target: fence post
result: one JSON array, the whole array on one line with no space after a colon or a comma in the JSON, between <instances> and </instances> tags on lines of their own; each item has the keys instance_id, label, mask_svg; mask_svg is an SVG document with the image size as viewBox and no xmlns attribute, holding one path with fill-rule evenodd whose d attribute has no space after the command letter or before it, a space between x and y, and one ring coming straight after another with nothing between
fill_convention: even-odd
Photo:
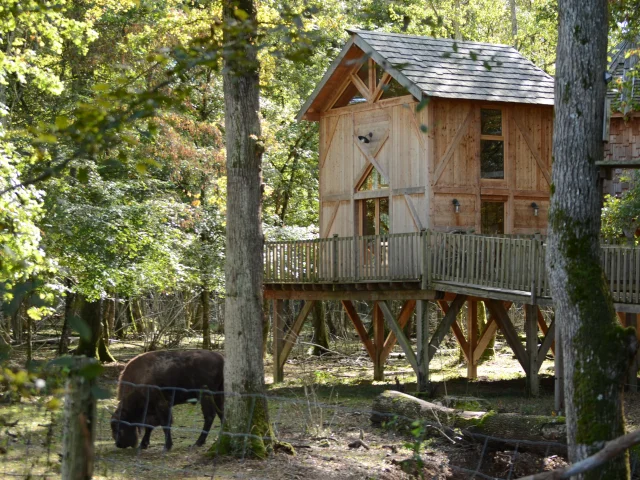
<instances>
[{"instance_id":1,"label":"fence post","mask_svg":"<svg viewBox=\"0 0 640 480\"><path fill-rule=\"evenodd\" d=\"M75 357L66 384L65 396L63 434L63 451L61 471L61 478L68 480L83 480L92 478L94 463L94 444L96 432L96 399L92 391L95 384L94 376L89 374L87 367L97 363L96 359L84 357Z\"/></svg>"},{"instance_id":2,"label":"fence post","mask_svg":"<svg viewBox=\"0 0 640 480\"><path fill-rule=\"evenodd\" d=\"M336 282L338 281L338 234L334 234L333 237L332 243L333 251L333 259L332 263L333 267L332 276L333 281Z\"/></svg>"}]
</instances>

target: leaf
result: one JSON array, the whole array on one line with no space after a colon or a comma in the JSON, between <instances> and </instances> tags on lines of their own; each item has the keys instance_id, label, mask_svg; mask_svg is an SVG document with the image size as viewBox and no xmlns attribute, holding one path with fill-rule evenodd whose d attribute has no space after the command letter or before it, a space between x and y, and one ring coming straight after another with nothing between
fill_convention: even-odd
<instances>
[{"instance_id":1,"label":"leaf","mask_svg":"<svg viewBox=\"0 0 640 480\"><path fill-rule=\"evenodd\" d=\"M478 54L476 52L472 51L470 51L469 54L470 58L474 61L476 61L478 57Z\"/></svg>"},{"instance_id":2,"label":"leaf","mask_svg":"<svg viewBox=\"0 0 640 480\"><path fill-rule=\"evenodd\" d=\"M46 402L45 406L47 410L52 411L59 410L62 406L62 402L59 398L55 397L52 397L51 399Z\"/></svg>"},{"instance_id":3,"label":"leaf","mask_svg":"<svg viewBox=\"0 0 640 480\"><path fill-rule=\"evenodd\" d=\"M237 8L236 8L234 12L235 17L243 21L247 20L248 17L249 19L249 14L245 11L241 9Z\"/></svg>"},{"instance_id":4,"label":"leaf","mask_svg":"<svg viewBox=\"0 0 640 480\"><path fill-rule=\"evenodd\" d=\"M147 172L147 167L144 162L138 162L135 167L137 172L142 175L145 175Z\"/></svg>"},{"instance_id":5,"label":"leaf","mask_svg":"<svg viewBox=\"0 0 640 480\"><path fill-rule=\"evenodd\" d=\"M84 377L85 379L90 380L95 379L103 371L103 367L97 362L92 362L82 368L78 373L80 375Z\"/></svg>"},{"instance_id":6,"label":"leaf","mask_svg":"<svg viewBox=\"0 0 640 480\"><path fill-rule=\"evenodd\" d=\"M78 333L80 337L83 341L90 341L92 333L91 329L87 323L80 317L76 315L69 317L69 323L72 329Z\"/></svg>"},{"instance_id":7,"label":"leaf","mask_svg":"<svg viewBox=\"0 0 640 480\"><path fill-rule=\"evenodd\" d=\"M55 124L56 126L59 130L66 129L71 123L67 116L57 116L55 120Z\"/></svg>"},{"instance_id":8,"label":"leaf","mask_svg":"<svg viewBox=\"0 0 640 480\"><path fill-rule=\"evenodd\" d=\"M50 361L46 364L46 368L53 366L68 367L72 367L76 360L74 357L70 356L62 356Z\"/></svg>"},{"instance_id":9,"label":"leaf","mask_svg":"<svg viewBox=\"0 0 640 480\"><path fill-rule=\"evenodd\" d=\"M99 400L103 400L111 398L111 392L105 389L98 386L93 386L91 389L91 393L93 397Z\"/></svg>"}]
</instances>

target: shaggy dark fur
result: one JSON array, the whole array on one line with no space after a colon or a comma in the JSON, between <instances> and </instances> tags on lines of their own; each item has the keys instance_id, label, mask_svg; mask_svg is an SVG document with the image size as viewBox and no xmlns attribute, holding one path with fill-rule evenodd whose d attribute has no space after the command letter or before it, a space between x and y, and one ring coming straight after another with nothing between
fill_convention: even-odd
<instances>
[{"instance_id":1,"label":"shaggy dark fur","mask_svg":"<svg viewBox=\"0 0 640 480\"><path fill-rule=\"evenodd\" d=\"M204 420L203 430L196 443L196 447L204 444L216 414L222 421L224 409L223 378L224 358L218 353L205 350L188 350L186 351L161 351L145 353L134 358L127 364L120 377L118 387L118 406L111 419L112 432L117 448L136 447L138 442L138 427L128 424L146 424L145 433L140 445L143 450L147 448L153 427L162 427L165 435L165 451L172 448L171 429L171 407L193 400L200 400ZM206 394L196 390L206 389L217 394ZM195 390L187 392L178 389ZM177 391L169 387L178 387Z\"/></svg>"}]
</instances>

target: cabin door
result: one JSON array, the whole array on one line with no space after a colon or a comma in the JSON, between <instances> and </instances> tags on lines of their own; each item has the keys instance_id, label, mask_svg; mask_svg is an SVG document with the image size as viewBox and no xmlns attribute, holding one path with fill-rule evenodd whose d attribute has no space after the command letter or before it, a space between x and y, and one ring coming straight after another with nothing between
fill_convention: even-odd
<instances>
[{"instance_id":1,"label":"cabin door","mask_svg":"<svg viewBox=\"0 0 640 480\"><path fill-rule=\"evenodd\" d=\"M481 201L481 233L489 235L501 235L505 233L505 202L499 201Z\"/></svg>"}]
</instances>

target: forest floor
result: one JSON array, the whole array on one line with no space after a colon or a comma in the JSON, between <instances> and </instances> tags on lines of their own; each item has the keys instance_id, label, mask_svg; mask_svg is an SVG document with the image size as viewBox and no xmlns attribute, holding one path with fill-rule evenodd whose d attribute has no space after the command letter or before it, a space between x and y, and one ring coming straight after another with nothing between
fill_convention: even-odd
<instances>
[{"instance_id":1,"label":"forest floor","mask_svg":"<svg viewBox=\"0 0 640 480\"><path fill-rule=\"evenodd\" d=\"M285 382L274 386L271 382L271 358L267 358L266 365L270 414L277 437L296 446L296 455L276 453L265 461L213 458L207 455L207 447L192 448L202 426L202 416L197 405L181 405L174 408L173 450L163 453L164 436L160 430L153 431L149 450L117 449L112 441L109 420L116 403L113 399L101 400L98 410L98 426L95 445L97 457L95 477L108 479L209 478L326 480L331 479L395 479L412 478L421 472L428 479L513 478L564 465L563 458L524 451L485 449L482 444L452 443L441 435L429 438L422 445L423 468L419 472L411 460L416 442L411 436L372 426L369 417L374 397L386 389L396 389L396 378L407 394L415 391L415 377L399 350L395 350L386 367L386 382L373 382L371 365L358 343L340 345L340 350L350 352L317 358L310 355L301 347L294 350L285 368ZM527 414L552 415L553 406L553 362L547 359L541 369L541 396L527 397L524 376L511 351L498 337L495 356L479 365L477 381L467 381L466 369L456 348L441 350L431 364L432 381L437 382L436 397L448 395L478 397L486 400L494 411ZM39 397L0 407L0 478L55 478L59 477L62 431L60 409L53 414L44 407L51 397ZM136 345L112 344L112 352L119 362L105 366L99 385L114 394L118 375L128 359L140 352ZM640 394L628 393L625 397L625 412L630 429L640 426ZM370 448L351 449L347 444L361 437ZM14 349L12 359L15 365L24 365L21 349ZM216 420L207 443L209 447L215 440L220 423ZM46 347L35 352L42 361L54 353Z\"/></svg>"}]
</instances>

